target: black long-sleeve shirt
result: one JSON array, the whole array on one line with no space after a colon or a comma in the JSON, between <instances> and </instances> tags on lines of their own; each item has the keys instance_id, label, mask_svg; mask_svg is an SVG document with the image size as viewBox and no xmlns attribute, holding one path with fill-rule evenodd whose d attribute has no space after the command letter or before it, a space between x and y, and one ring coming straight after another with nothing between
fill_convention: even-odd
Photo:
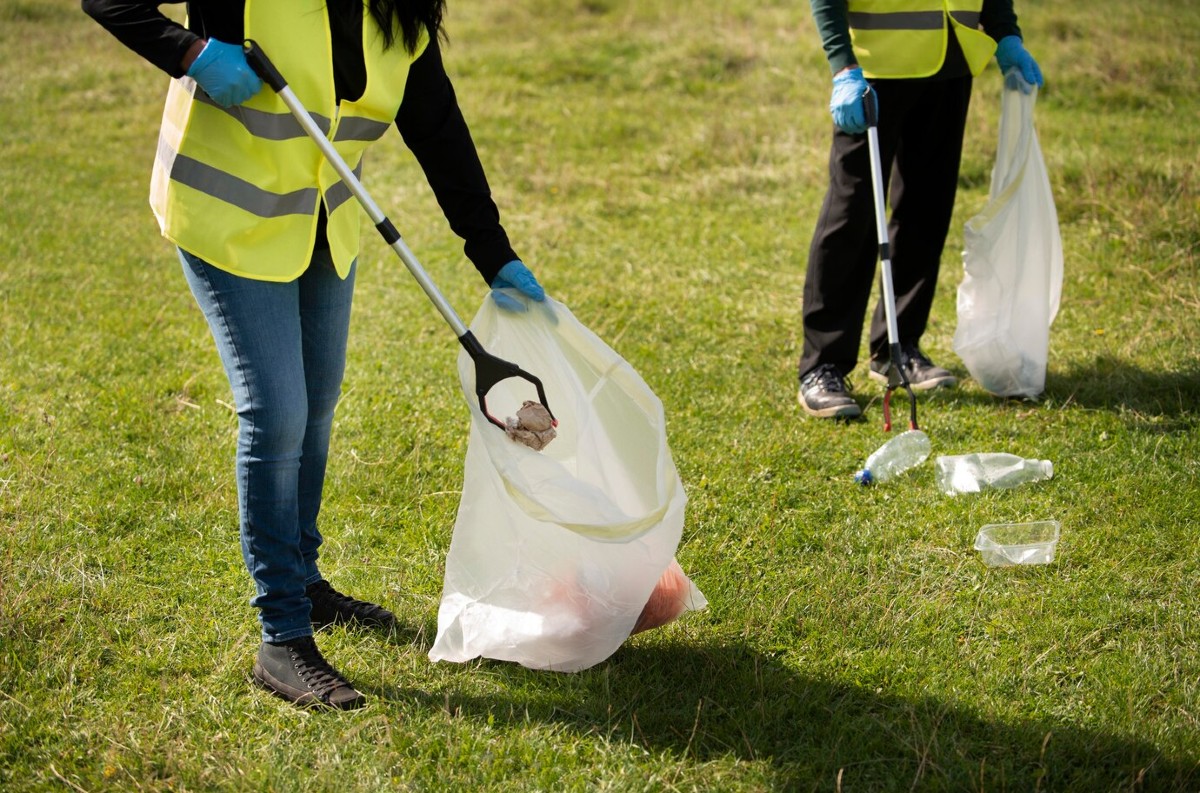
<instances>
[{"instance_id":1,"label":"black long-sleeve shirt","mask_svg":"<svg viewBox=\"0 0 1200 793\"><path fill-rule=\"evenodd\" d=\"M465 240L464 252L489 284L503 265L517 258L501 225L484 171L443 62L437 39L432 36L428 46L412 65L396 120L401 136L418 161L452 230ZM221 2L189 2L186 28L162 14L158 6L184 0L82 0L82 8L121 42L172 77L183 76L182 59L196 40L213 38L230 44L243 41L244 0ZM362 2L330 0L330 10L335 88L340 101L360 98L366 83L365 64L361 46Z\"/></svg>"}]
</instances>

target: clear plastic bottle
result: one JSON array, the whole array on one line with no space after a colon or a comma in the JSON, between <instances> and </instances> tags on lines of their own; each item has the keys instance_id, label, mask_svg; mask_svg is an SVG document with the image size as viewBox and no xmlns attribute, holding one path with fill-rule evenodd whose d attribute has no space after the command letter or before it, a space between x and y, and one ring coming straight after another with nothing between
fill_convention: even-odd
<instances>
[{"instance_id":1,"label":"clear plastic bottle","mask_svg":"<svg viewBox=\"0 0 1200 793\"><path fill-rule=\"evenodd\" d=\"M909 430L890 439L867 458L864 468L855 474L855 481L865 485L883 482L919 464L929 457L931 449L930 439L922 430Z\"/></svg>"},{"instance_id":2,"label":"clear plastic bottle","mask_svg":"<svg viewBox=\"0 0 1200 793\"><path fill-rule=\"evenodd\" d=\"M1050 460L1028 459L1005 453L975 453L965 455L941 456L935 461L937 487L944 493L950 495L975 492L990 488L1011 488L1025 483L1046 480L1053 477L1053 464Z\"/></svg>"}]
</instances>

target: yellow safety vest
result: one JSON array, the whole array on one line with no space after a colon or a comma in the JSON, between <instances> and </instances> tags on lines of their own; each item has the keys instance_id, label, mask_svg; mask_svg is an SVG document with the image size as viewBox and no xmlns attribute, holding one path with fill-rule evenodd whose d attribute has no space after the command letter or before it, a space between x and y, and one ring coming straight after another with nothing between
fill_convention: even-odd
<instances>
[{"instance_id":1,"label":"yellow safety vest","mask_svg":"<svg viewBox=\"0 0 1200 793\"><path fill-rule=\"evenodd\" d=\"M361 210L356 200L274 91L267 85L247 102L232 108L220 108L188 77L172 80L167 97L152 178L150 202L164 236L183 249L230 273L258 280L285 282L295 279L306 269L312 255L321 203L327 212L327 236L336 271L344 278L358 253ZM367 146L385 133L396 117L411 64L429 42L423 33L415 53L409 54L400 42L384 52L381 34L364 7L363 47L367 78L364 94L354 102L335 100L331 38L325 0L246 0L244 35L257 41L346 162L360 175L362 155Z\"/></svg>"},{"instance_id":2,"label":"yellow safety vest","mask_svg":"<svg viewBox=\"0 0 1200 793\"><path fill-rule=\"evenodd\" d=\"M943 64L946 55L949 29L956 35L971 73L976 76L981 73L995 52L997 42L978 29L982 0L848 0L849 22L852 43L857 61L867 78L918 78L935 74Z\"/></svg>"}]
</instances>

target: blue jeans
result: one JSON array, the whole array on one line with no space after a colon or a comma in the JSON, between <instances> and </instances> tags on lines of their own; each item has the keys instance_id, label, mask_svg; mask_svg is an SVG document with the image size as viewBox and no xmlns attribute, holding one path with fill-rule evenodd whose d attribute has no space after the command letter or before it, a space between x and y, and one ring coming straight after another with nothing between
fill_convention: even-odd
<instances>
[{"instance_id":1,"label":"blue jeans","mask_svg":"<svg viewBox=\"0 0 1200 793\"><path fill-rule=\"evenodd\" d=\"M207 320L231 386L239 422L236 467L241 546L244 562L258 590L251 602L258 610L264 641L280 642L312 634L305 586L321 579L316 562L322 538L317 527L333 417L342 384L356 266L343 281L336 273L327 251L316 251L307 270L298 279L283 284L233 276L181 250L179 254L188 284Z\"/></svg>"}]
</instances>

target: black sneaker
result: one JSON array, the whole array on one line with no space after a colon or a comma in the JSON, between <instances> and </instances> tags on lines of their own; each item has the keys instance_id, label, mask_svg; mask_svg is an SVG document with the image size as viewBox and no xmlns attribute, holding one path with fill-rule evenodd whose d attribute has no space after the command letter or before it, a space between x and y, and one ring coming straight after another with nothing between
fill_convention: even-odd
<instances>
[{"instance_id":1,"label":"black sneaker","mask_svg":"<svg viewBox=\"0 0 1200 793\"><path fill-rule=\"evenodd\" d=\"M844 377L834 364L822 364L801 377L798 400L804 410L811 415L822 418L850 418L859 416L861 412L859 405L848 393L849 389Z\"/></svg>"},{"instance_id":2,"label":"black sneaker","mask_svg":"<svg viewBox=\"0 0 1200 793\"><path fill-rule=\"evenodd\" d=\"M343 710L358 708L365 704L365 697L324 659L311 635L277 644L262 642L253 669L255 683L273 694L302 707L326 707Z\"/></svg>"},{"instance_id":3,"label":"black sneaker","mask_svg":"<svg viewBox=\"0 0 1200 793\"><path fill-rule=\"evenodd\" d=\"M946 369L933 364L931 360L921 352L917 344L901 344L902 365L910 386L915 390L928 390L940 387L953 387L957 381L954 375ZM869 366L871 379L886 385L891 364L890 358L872 359Z\"/></svg>"},{"instance_id":4,"label":"black sneaker","mask_svg":"<svg viewBox=\"0 0 1200 793\"><path fill-rule=\"evenodd\" d=\"M307 585L305 594L311 601L310 621L315 628L322 628L334 624L358 625L383 629L393 629L397 623L394 614L381 606L349 597L337 591L324 579Z\"/></svg>"}]
</instances>

